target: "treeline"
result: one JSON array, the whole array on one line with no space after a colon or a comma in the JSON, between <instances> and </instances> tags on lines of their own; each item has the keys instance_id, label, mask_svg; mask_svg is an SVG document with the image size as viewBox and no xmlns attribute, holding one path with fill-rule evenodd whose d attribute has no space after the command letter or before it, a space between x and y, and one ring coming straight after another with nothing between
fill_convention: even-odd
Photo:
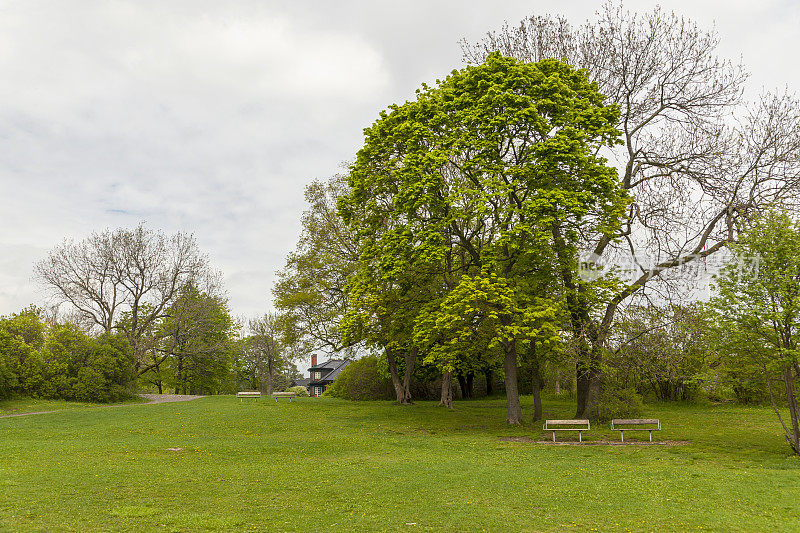
<instances>
[{"instance_id":1,"label":"treeline","mask_svg":"<svg viewBox=\"0 0 800 533\"><path fill-rule=\"evenodd\" d=\"M140 374L137 368L135 353L124 334L87 331L73 323L59 323L40 309L30 307L22 311L0 319L0 399L20 396L93 402L118 402L131 397L138 392L151 392L185 394L207 394L230 393L247 389L267 391L287 389L301 375L279 346L263 346L272 342L263 331L247 334L217 307L217 328L204 329L201 323L198 330L183 334L178 341L173 336L165 336L152 345L151 351L168 350L170 355L157 357L158 364ZM174 317L168 315L163 319L164 327L168 327ZM253 322L269 321L267 316ZM181 349L174 349L177 341Z\"/></svg>"},{"instance_id":2,"label":"treeline","mask_svg":"<svg viewBox=\"0 0 800 533\"><path fill-rule=\"evenodd\" d=\"M92 401L118 401L135 391L172 392L179 394L206 394L229 393L244 389L283 390L299 375L292 361L299 355L283 334L280 318L270 314L247 321L232 318L218 273L212 270L191 235L180 233L169 235L141 226L98 232L78 242L67 240L36 265L36 275L57 304L48 316L33 307L0 320L0 398L15 394Z\"/></svg>"},{"instance_id":3,"label":"treeline","mask_svg":"<svg viewBox=\"0 0 800 533\"><path fill-rule=\"evenodd\" d=\"M640 16L608 3L595 20L575 28L559 17L537 16L490 34L479 43L461 43L469 66L418 90L413 100L389 107L365 133L364 143L345 175L309 186L301 238L274 288L276 304L299 339L315 348L362 350L379 354L399 404L412 403L415 384L437 382L442 405L451 406L455 381L466 398L477 377L497 376L506 392L509 424L521 423L520 391L534 393L536 419L541 416L540 392L544 386L574 388L577 418L609 416L639 402L642 393L662 399L690 399L713 382L735 382L735 365L726 357L713 362L721 347L703 336L724 321L700 312L681 299L693 282L686 270L736 244L758 214L795 197L800 166L800 106L793 96L766 94L754 104L743 101L745 68L716 57L717 36L675 15L656 10ZM742 379L725 389L741 400L761 387Z\"/></svg>"}]
</instances>

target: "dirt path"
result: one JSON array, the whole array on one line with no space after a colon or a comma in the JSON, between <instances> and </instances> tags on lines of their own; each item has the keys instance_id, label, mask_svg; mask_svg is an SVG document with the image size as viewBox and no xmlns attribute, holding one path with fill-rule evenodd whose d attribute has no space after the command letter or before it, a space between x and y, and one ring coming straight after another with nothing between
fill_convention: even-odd
<instances>
[{"instance_id":1,"label":"dirt path","mask_svg":"<svg viewBox=\"0 0 800 533\"><path fill-rule=\"evenodd\" d=\"M149 404L162 403L186 401L202 398L202 395L185 395L163 394L140 394L139 396L148 400L144 405Z\"/></svg>"},{"instance_id":2,"label":"dirt path","mask_svg":"<svg viewBox=\"0 0 800 533\"><path fill-rule=\"evenodd\" d=\"M141 403L134 403L116 404L92 406L88 408L98 408L126 406L147 405L172 402L178 402L194 400L205 396L199 395L183 395L161 394L140 394L139 396L147 400ZM40 411L1 415L0 418L6 418L42 414L56 413L64 411L69 411L72 409L62 409L58 410Z\"/></svg>"}]
</instances>

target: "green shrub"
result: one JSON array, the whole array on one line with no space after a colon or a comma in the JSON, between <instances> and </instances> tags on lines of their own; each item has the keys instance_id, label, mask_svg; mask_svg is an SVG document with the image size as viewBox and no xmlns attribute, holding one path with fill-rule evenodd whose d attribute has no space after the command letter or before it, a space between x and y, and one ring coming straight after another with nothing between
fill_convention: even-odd
<instances>
[{"instance_id":1,"label":"green shrub","mask_svg":"<svg viewBox=\"0 0 800 533\"><path fill-rule=\"evenodd\" d=\"M606 421L615 418L640 418L644 410L644 405L641 397L633 387L623 388L608 386L601 390L598 412L600 420Z\"/></svg>"},{"instance_id":2,"label":"green shrub","mask_svg":"<svg viewBox=\"0 0 800 533\"><path fill-rule=\"evenodd\" d=\"M326 395L338 398L352 400L388 400L394 398L393 388L390 380L380 370L377 357L371 356L351 362L339 375L326 391Z\"/></svg>"},{"instance_id":3,"label":"green shrub","mask_svg":"<svg viewBox=\"0 0 800 533\"><path fill-rule=\"evenodd\" d=\"M35 397L96 402L116 402L131 396L135 379L134 356L127 340L123 336L106 334L93 338L74 325L46 325L35 308L30 308L9 317L0 317L0 400L18 392Z\"/></svg>"},{"instance_id":4,"label":"green shrub","mask_svg":"<svg viewBox=\"0 0 800 533\"><path fill-rule=\"evenodd\" d=\"M19 374L20 376L19 361L17 350L21 347L25 345L4 330L0 329L0 399L10 398L19 388Z\"/></svg>"},{"instance_id":5,"label":"green shrub","mask_svg":"<svg viewBox=\"0 0 800 533\"><path fill-rule=\"evenodd\" d=\"M286 389L286 392L293 392L299 397L309 397L309 393L305 386L297 385L299 386L293 386Z\"/></svg>"},{"instance_id":6,"label":"green shrub","mask_svg":"<svg viewBox=\"0 0 800 533\"><path fill-rule=\"evenodd\" d=\"M61 399L94 402L114 402L123 400L132 395L132 387L135 377L133 353L127 341L119 335L102 335L97 338L91 338L74 326L53 326L46 338L42 350L31 352L23 364L22 377L24 391L31 396L52 399Z\"/></svg>"}]
</instances>

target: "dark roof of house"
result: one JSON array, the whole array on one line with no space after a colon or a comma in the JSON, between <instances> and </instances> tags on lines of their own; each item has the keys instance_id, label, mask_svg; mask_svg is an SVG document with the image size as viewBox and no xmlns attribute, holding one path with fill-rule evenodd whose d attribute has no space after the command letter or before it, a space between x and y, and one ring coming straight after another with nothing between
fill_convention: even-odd
<instances>
[{"instance_id":1,"label":"dark roof of house","mask_svg":"<svg viewBox=\"0 0 800 533\"><path fill-rule=\"evenodd\" d=\"M351 361L347 360L342 360L339 365L334 368L332 372L323 377L332 381L336 379L343 369L350 364Z\"/></svg>"},{"instance_id":2,"label":"dark roof of house","mask_svg":"<svg viewBox=\"0 0 800 533\"><path fill-rule=\"evenodd\" d=\"M292 381L292 386L301 386L308 387L310 383L310 378L306 378L302 379L297 379Z\"/></svg>"},{"instance_id":3,"label":"dark roof of house","mask_svg":"<svg viewBox=\"0 0 800 533\"><path fill-rule=\"evenodd\" d=\"M346 360L333 359L329 360L311 367L308 369L309 371L314 370L323 370L327 369L334 370Z\"/></svg>"},{"instance_id":4,"label":"dark roof of house","mask_svg":"<svg viewBox=\"0 0 800 533\"><path fill-rule=\"evenodd\" d=\"M347 360L339 360L333 359L310 368L309 371L329 369L331 371L317 379L312 379L310 385L330 383L335 380L344 368L349 365L351 361Z\"/></svg>"}]
</instances>

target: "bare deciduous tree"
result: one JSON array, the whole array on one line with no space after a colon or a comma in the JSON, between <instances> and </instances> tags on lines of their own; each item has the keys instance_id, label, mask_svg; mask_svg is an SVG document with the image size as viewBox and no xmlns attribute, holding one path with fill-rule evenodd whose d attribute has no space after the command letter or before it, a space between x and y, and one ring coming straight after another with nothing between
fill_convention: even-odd
<instances>
[{"instance_id":1,"label":"bare deciduous tree","mask_svg":"<svg viewBox=\"0 0 800 533\"><path fill-rule=\"evenodd\" d=\"M494 50L529 62L549 57L561 58L586 71L609 101L619 104L622 113L619 125L624 141L611 155L620 170L620 182L636 198L617 236L583 235L583 251L593 253L593 259L610 263L621 258L637 266L636 275L600 306L589 303L572 268L561 273L568 293L572 332L582 349L578 370L578 417L596 414L600 383L601 355L620 307L633 296L669 283L680 266L718 252L735 239L736 219L797 192L800 178L800 107L796 98L788 94L764 94L754 103L744 102L743 91L747 75L743 67L716 57L717 36L676 15L656 9L643 15L630 13L617 4L606 3L595 20L573 29L563 17L531 16L516 27L506 26L475 44L461 42L466 62L479 63Z\"/></svg>"},{"instance_id":2,"label":"bare deciduous tree","mask_svg":"<svg viewBox=\"0 0 800 533\"><path fill-rule=\"evenodd\" d=\"M181 233L170 235L148 229L142 224L133 229L122 228L95 233L80 242L67 240L50 252L47 257L35 265L35 275L49 290L56 302L67 305L77 311L83 319L106 332L120 331L125 335L136 353L140 372L146 369L143 358L147 349L146 343L147 333L177 299L182 289L191 284L205 287L207 278L212 276L206 256L200 252L192 235Z\"/></svg>"},{"instance_id":3,"label":"bare deciduous tree","mask_svg":"<svg viewBox=\"0 0 800 533\"><path fill-rule=\"evenodd\" d=\"M249 321L250 336L248 340L245 356L248 362L254 369L258 380L262 387L266 387L265 393L269 395L272 391L276 372L281 371L287 362L287 355L280 337L282 327L278 316L270 312L260 317Z\"/></svg>"}]
</instances>

